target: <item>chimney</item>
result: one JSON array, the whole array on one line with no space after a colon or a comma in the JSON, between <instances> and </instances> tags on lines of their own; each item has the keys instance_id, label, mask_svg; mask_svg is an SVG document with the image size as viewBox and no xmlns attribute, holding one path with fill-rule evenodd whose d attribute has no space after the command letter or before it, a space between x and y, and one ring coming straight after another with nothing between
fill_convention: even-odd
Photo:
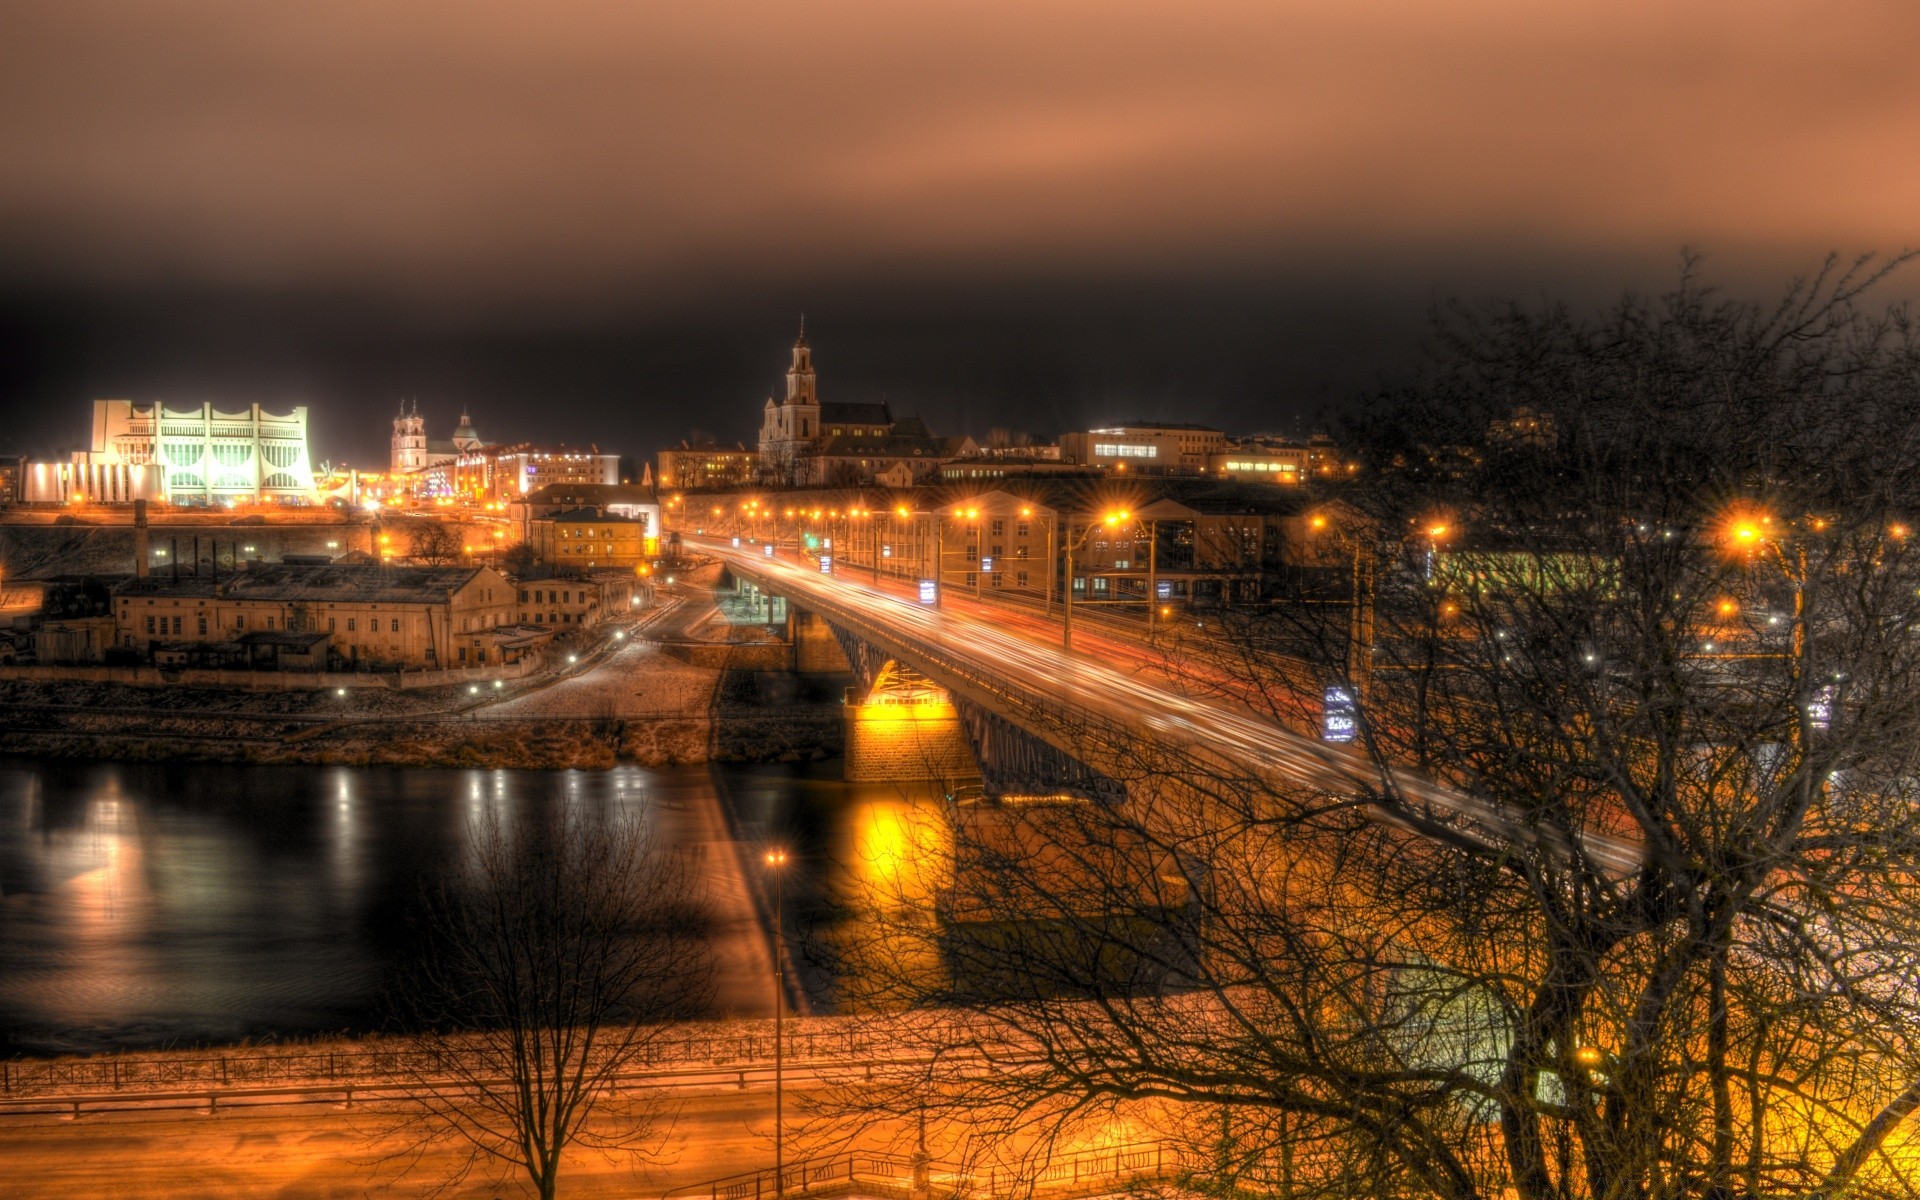
<instances>
[{"instance_id":1,"label":"chimney","mask_svg":"<svg viewBox=\"0 0 1920 1200\"><path fill-rule=\"evenodd\" d=\"M147 499L135 499L133 503L134 519L134 549L136 577L143 578L148 576L150 568L149 563L150 555L147 504Z\"/></svg>"}]
</instances>

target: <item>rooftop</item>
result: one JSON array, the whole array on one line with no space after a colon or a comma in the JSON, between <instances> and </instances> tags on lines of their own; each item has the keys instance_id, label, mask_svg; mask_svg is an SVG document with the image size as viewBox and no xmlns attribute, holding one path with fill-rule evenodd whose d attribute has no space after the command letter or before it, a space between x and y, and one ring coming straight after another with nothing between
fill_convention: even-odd
<instances>
[{"instance_id":1,"label":"rooftop","mask_svg":"<svg viewBox=\"0 0 1920 1200\"><path fill-rule=\"evenodd\" d=\"M533 520L557 523L649 524L647 518L609 512L595 507L580 507L556 511L532 518Z\"/></svg>"},{"instance_id":2,"label":"rooftop","mask_svg":"<svg viewBox=\"0 0 1920 1200\"><path fill-rule=\"evenodd\" d=\"M535 506L563 506L571 508L602 508L612 505L656 505L658 501L655 489L637 484L556 483L541 487L525 497L522 502Z\"/></svg>"},{"instance_id":3,"label":"rooftop","mask_svg":"<svg viewBox=\"0 0 1920 1200\"><path fill-rule=\"evenodd\" d=\"M386 566L353 564L280 564L255 565L237 572L200 576L184 575L176 580L166 573L128 580L111 589L116 597L215 598L269 601L276 600L411 603L443 602L489 568L469 567Z\"/></svg>"}]
</instances>

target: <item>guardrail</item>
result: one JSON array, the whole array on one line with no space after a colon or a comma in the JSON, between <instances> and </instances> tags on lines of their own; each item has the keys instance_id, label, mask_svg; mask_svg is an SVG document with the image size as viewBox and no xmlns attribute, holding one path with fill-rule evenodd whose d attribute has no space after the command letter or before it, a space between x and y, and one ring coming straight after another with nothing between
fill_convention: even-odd
<instances>
[{"instance_id":1,"label":"guardrail","mask_svg":"<svg viewBox=\"0 0 1920 1200\"><path fill-rule=\"evenodd\" d=\"M403 1045L370 1041L337 1048L294 1048L165 1055L119 1054L85 1058L0 1060L0 1100L21 1100L54 1095L123 1094L209 1088L336 1087L368 1088L417 1079L430 1060ZM630 1059L635 1070L710 1068L723 1072L769 1064L774 1060L772 1022L763 1020L747 1031L680 1027L648 1039ZM789 1018L782 1033L783 1055L789 1063L883 1064L905 1062L901 1039L871 1022L832 1017ZM917 1031L912 1044L923 1045L936 1034L942 1043L965 1044L976 1034L956 1023L935 1022Z\"/></svg>"},{"instance_id":2,"label":"guardrail","mask_svg":"<svg viewBox=\"0 0 1920 1200\"><path fill-rule=\"evenodd\" d=\"M1059 1197L1109 1190L1124 1183L1168 1178L1188 1168L1179 1150L1153 1141L1076 1152L1023 1166L994 1164L971 1168L928 1158L918 1163L912 1157L894 1154L848 1152L788 1163L777 1173L771 1168L724 1177L684 1191L706 1191L710 1200L764 1200L784 1196L837 1196L855 1194L905 1198L918 1192L945 1197L969 1197L979 1200L1043 1193Z\"/></svg>"}]
</instances>

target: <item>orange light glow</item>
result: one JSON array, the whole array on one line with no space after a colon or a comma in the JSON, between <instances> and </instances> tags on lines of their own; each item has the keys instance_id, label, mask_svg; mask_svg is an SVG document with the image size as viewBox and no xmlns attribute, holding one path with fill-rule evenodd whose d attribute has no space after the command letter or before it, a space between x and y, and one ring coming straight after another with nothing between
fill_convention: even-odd
<instances>
[{"instance_id":1,"label":"orange light glow","mask_svg":"<svg viewBox=\"0 0 1920 1200\"><path fill-rule=\"evenodd\" d=\"M1739 605L1731 599L1721 599L1716 605L1716 613L1723 618L1731 618L1739 612Z\"/></svg>"}]
</instances>

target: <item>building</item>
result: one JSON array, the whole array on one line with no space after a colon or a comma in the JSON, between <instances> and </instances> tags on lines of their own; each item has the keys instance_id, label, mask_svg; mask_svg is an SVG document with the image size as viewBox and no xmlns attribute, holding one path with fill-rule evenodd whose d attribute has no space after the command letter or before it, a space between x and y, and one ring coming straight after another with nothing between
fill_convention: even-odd
<instances>
[{"instance_id":1,"label":"building","mask_svg":"<svg viewBox=\"0 0 1920 1200\"><path fill-rule=\"evenodd\" d=\"M393 425L390 458L390 473L397 477L420 476L434 468L450 466L462 455L479 449L483 445L464 407L453 437L443 441L428 439L425 420L420 414L416 400L409 404L404 401Z\"/></svg>"},{"instance_id":2,"label":"building","mask_svg":"<svg viewBox=\"0 0 1920 1200\"><path fill-rule=\"evenodd\" d=\"M531 517L528 543L539 560L559 569L633 568L652 561L658 554L658 523L655 514L587 507L566 509Z\"/></svg>"},{"instance_id":3,"label":"building","mask_svg":"<svg viewBox=\"0 0 1920 1200\"><path fill-rule=\"evenodd\" d=\"M1033 475L1087 475L1089 468L1060 461L1056 458L1031 458L999 456L988 458L969 458L943 463L939 469L939 478L945 482L975 484L1014 477Z\"/></svg>"},{"instance_id":4,"label":"building","mask_svg":"<svg viewBox=\"0 0 1920 1200\"><path fill-rule=\"evenodd\" d=\"M726 448L710 441L695 446L684 439L678 448L659 451L656 483L663 488L681 490L704 489L722 489L746 486L756 482L760 475L760 455L738 443Z\"/></svg>"},{"instance_id":5,"label":"building","mask_svg":"<svg viewBox=\"0 0 1920 1200\"><path fill-rule=\"evenodd\" d=\"M1315 497L1309 490L1190 477L1145 478L1135 482L1084 471L1075 476L1040 475L999 480L982 489L956 485L887 492L852 489L793 494L759 518L751 500L735 506L701 507L696 528L805 546L832 557L832 570L927 581L993 598L1043 605L1058 604L1071 576L1074 601L1140 605L1151 595L1159 602L1215 605L1260 600L1275 580L1297 568L1322 566L1325 537L1316 535L1311 516L1340 511L1343 525L1357 519L1340 501ZM1118 511L1128 515L1112 527L1104 518Z\"/></svg>"},{"instance_id":6,"label":"building","mask_svg":"<svg viewBox=\"0 0 1920 1200\"><path fill-rule=\"evenodd\" d=\"M405 567L337 564L255 565L222 575L151 575L122 582L111 591L115 646L153 660L238 665L279 665L283 652L349 669L421 669L500 663L502 642L518 640L524 632L514 629L516 590L505 576L489 567Z\"/></svg>"},{"instance_id":7,"label":"building","mask_svg":"<svg viewBox=\"0 0 1920 1200\"><path fill-rule=\"evenodd\" d=\"M641 590L632 571L594 570L571 576L522 580L517 591L517 617L523 628L529 625L550 633L556 630L562 635L628 613L641 602Z\"/></svg>"},{"instance_id":8,"label":"building","mask_svg":"<svg viewBox=\"0 0 1920 1200\"><path fill-rule=\"evenodd\" d=\"M535 537L534 522L541 518L569 510L597 510L617 518L631 519L639 524L639 537L657 539L661 536L661 505L653 488L635 484L569 483L549 485L508 503L511 520L522 542L532 543Z\"/></svg>"},{"instance_id":9,"label":"building","mask_svg":"<svg viewBox=\"0 0 1920 1200\"><path fill-rule=\"evenodd\" d=\"M552 486L585 485L620 485L619 455L601 452L596 445L583 448L562 445L544 446L523 443L494 449L492 455L492 485L482 489L486 497L495 501L508 502Z\"/></svg>"},{"instance_id":10,"label":"building","mask_svg":"<svg viewBox=\"0 0 1920 1200\"><path fill-rule=\"evenodd\" d=\"M1509 418L1490 421L1486 440L1489 446L1504 448L1544 448L1553 446L1557 440L1557 427L1552 413L1534 410L1526 405L1514 408Z\"/></svg>"},{"instance_id":11,"label":"building","mask_svg":"<svg viewBox=\"0 0 1920 1200\"><path fill-rule=\"evenodd\" d=\"M1204 474L1207 470L1210 456L1228 448L1225 432L1209 427L1189 424L1138 421L1124 425L1062 435L1060 443L1062 461L1081 466L1143 474Z\"/></svg>"},{"instance_id":12,"label":"building","mask_svg":"<svg viewBox=\"0 0 1920 1200\"><path fill-rule=\"evenodd\" d=\"M285 414L270 413L256 403L241 413L220 412L207 403L193 409L175 409L160 403L141 405L129 400L95 400L89 449L73 452L66 462L35 462L27 469L26 500L37 503L129 503L138 498L183 505L249 502L312 504L318 497L307 449L307 409L302 405Z\"/></svg>"},{"instance_id":13,"label":"building","mask_svg":"<svg viewBox=\"0 0 1920 1200\"><path fill-rule=\"evenodd\" d=\"M871 482L883 474L894 480L905 474L917 479L934 477L942 460L978 452L971 438L950 439L933 436L917 418L895 419L887 403L824 402L819 398L817 376L803 328L793 347L784 400L766 400L758 446L760 481L776 487L853 486Z\"/></svg>"},{"instance_id":14,"label":"building","mask_svg":"<svg viewBox=\"0 0 1920 1200\"><path fill-rule=\"evenodd\" d=\"M25 501L28 460L23 456L0 456L0 506L17 504Z\"/></svg>"},{"instance_id":15,"label":"building","mask_svg":"<svg viewBox=\"0 0 1920 1200\"><path fill-rule=\"evenodd\" d=\"M1237 443L1232 449L1208 454L1206 473L1210 476L1240 482L1298 485L1306 480L1310 471L1309 451L1306 447L1249 441Z\"/></svg>"}]
</instances>

